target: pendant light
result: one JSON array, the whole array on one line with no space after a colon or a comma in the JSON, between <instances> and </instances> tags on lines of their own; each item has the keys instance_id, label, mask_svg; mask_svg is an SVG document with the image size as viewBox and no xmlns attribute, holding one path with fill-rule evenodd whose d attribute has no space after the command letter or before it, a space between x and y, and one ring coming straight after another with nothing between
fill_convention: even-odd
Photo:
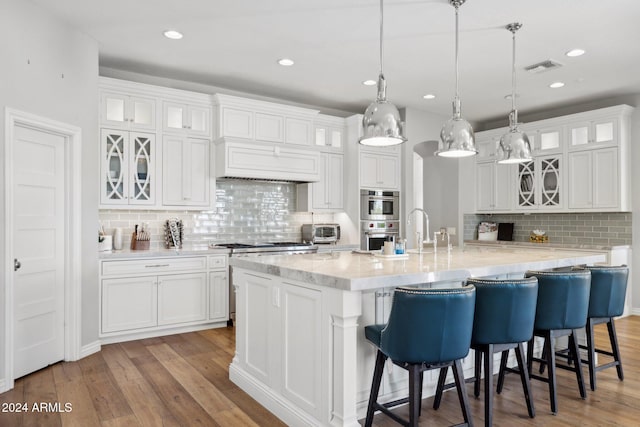
<instances>
[{"instance_id":1,"label":"pendant light","mask_svg":"<svg viewBox=\"0 0 640 427\"><path fill-rule=\"evenodd\" d=\"M438 150L435 154L442 157L463 157L472 156L477 154L473 128L466 120L461 117L461 112L458 85L459 74L458 63L458 32L458 9L467 0L450 0L450 4L454 6L455 10L455 93L453 104L453 115L443 126L440 133L440 138Z\"/></svg>"},{"instance_id":2,"label":"pendant light","mask_svg":"<svg viewBox=\"0 0 640 427\"><path fill-rule=\"evenodd\" d=\"M363 125L363 135L359 141L360 144L372 146L387 146L396 145L407 141L403 134L402 124L399 112L396 106L386 100L386 81L383 74L383 0L380 0L380 71L377 86L377 99L369 105L364 114L362 125Z\"/></svg>"},{"instance_id":3,"label":"pendant light","mask_svg":"<svg viewBox=\"0 0 640 427\"><path fill-rule=\"evenodd\" d=\"M530 143L527 134L519 130L518 117L518 113L515 105L516 91L516 79L515 64L516 44L515 35L522 25L521 23L510 23L505 28L512 33L513 45L512 78L512 95L511 93L512 108L509 117L509 130L501 137L498 148L498 163L505 164L528 162L532 160Z\"/></svg>"}]
</instances>

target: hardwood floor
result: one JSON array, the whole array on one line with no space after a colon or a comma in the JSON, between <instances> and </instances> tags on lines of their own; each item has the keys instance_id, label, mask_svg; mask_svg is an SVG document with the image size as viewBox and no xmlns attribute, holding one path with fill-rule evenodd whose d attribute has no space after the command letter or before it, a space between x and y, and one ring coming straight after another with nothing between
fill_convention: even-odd
<instances>
[{"instance_id":1,"label":"hardwood floor","mask_svg":"<svg viewBox=\"0 0 640 427\"><path fill-rule=\"evenodd\" d=\"M0 395L0 426L22 427L33 426L105 426L281 426L285 425L233 384L228 377L228 369L235 347L233 328L224 328L102 346L102 351L77 362L62 362L17 380L13 390ZM594 393L589 390L585 401L580 399L574 373L558 370L559 413L555 416L550 413L547 384L537 381L532 382L536 414L534 420L528 417L520 383L517 375L508 375L503 393L494 399L494 426L631 426L640 424L640 343L640 316L632 316L616 321L625 375L623 383L617 379L615 368L598 372L598 388ZM424 399L420 426L451 425L462 421L457 397L449 392L444 395L440 410L431 409L433 398ZM483 395L478 399L473 398L472 384L467 384L474 422L478 426L483 424ZM596 342L609 344L603 324L596 327ZM7 412L8 404L27 403L29 412ZM398 426L380 413L373 422L377 426ZM51 403L39 412L34 410L33 404ZM406 415L407 407L395 409L398 414ZM65 412L65 404L71 404L71 411ZM584 373L588 382L588 373L585 366Z\"/></svg>"}]
</instances>

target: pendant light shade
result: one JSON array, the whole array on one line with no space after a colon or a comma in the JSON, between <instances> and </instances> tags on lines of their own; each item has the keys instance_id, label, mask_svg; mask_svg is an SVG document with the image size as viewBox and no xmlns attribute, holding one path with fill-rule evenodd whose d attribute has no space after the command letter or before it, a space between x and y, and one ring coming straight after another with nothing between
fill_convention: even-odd
<instances>
[{"instance_id":1,"label":"pendant light shade","mask_svg":"<svg viewBox=\"0 0 640 427\"><path fill-rule=\"evenodd\" d=\"M518 113L515 105L516 91L515 56L516 51L515 38L515 34L521 27L522 23L510 23L505 28L512 33L513 47L512 76L512 93L511 97L512 103L512 109L509 115L509 130L501 137L498 148L498 163L502 164L506 164L527 162L532 160L530 143L527 135L519 129L518 118Z\"/></svg>"},{"instance_id":2,"label":"pendant light shade","mask_svg":"<svg viewBox=\"0 0 640 427\"><path fill-rule=\"evenodd\" d=\"M461 112L458 85L459 76L458 63L458 32L458 9L467 0L450 0L451 5L455 7L455 77L456 81L455 92L455 97L453 103L453 116L445 122L441 130L438 150L435 154L442 157L467 157L477 154L474 133L472 126L461 116Z\"/></svg>"},{"instance_id":3,"label":"pendant light shade","mask_svg":"<svg viewBox=\"0 0 640 427\"><path fill-rule=\"evenodd\" d=\"M363 121L363 135L359 141L360 144L372 146L387 146L396 145L407 141L403 134L402 123L399 112L396 106L386 100L386 82L383 71L383 0L380 0L380 71L377 86L377 99L369 105L364 114Z\"/></svg>"}]
</instances>

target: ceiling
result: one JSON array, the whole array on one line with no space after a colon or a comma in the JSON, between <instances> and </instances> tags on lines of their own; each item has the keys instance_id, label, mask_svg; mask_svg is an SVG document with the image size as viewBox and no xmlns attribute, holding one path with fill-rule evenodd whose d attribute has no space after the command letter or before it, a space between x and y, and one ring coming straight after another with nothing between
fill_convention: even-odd
<instances>
[{"instance_id":1,"label":"ceiling","mask_svg":"<svg viewBox=\"0 0 640 427\"><path fill-rule=\"evenodd\" d=\"M223 1L205 0L32 0L97 40L99 44L100 66L205 84L317 107L359 113L376 97L376 86L363 86L362 81L377 78L379 67L379 2L375 0L248 0ZM460 9L460 90L463 117L476 122L506 117L511 103L503 97L511 92L511 34L503 27L510 22L523 22L523 27L517 34L517 106L522 114L598 99L640 92L640 3L636 0L468 0ZM450 114L454 88L454 8L445 0L387 0L384 4L384 73L388 83L387 98L399 107L410 107L446 116ZM562 63L561 68L533 75L523 67L548 59ZM184 32L184 38L178 41L166 39L161 33L170 28ZM564 53L573 48L583 48L587 54L576 58L568 58ZM279 66L276 61L284 56L296 61L293 67ZM549 83L563 81L564 88L550 89ZM429 92L437 97L428 101L421 97Z\"/></svg>"}]
</instances>

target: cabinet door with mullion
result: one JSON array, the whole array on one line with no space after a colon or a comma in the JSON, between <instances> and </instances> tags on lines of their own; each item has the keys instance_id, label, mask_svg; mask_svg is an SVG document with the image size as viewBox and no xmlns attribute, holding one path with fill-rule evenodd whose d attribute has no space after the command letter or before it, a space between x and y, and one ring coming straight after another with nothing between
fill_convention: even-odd
<instances>
[{"instance_id":1,"label":"cabinet door with mullion","mask_svg":"<svg viewBox=\"0 0 640 427\"><path fill-rule=\"evenodd\" d=\"M129 158L130 154L128 150L129 133L125 131L111 130L103 129L101 132L101 160L100 200L102 204L117 205L128 205Z\"/></svg>"},{"instance_id":2,"label":"cabinet door with mullion","mask_svg":"<svg viewBox=\"0 0 640 427\"><path fill-rule=\"evenodd\" d=\"M130 157L131 161L129 167L129 204L144 205L151 205L155 204L155 188L157 181L155 174L155 136L151 134L131 133L129 139L131 156Z\"/></svg>"}]
</instances>

